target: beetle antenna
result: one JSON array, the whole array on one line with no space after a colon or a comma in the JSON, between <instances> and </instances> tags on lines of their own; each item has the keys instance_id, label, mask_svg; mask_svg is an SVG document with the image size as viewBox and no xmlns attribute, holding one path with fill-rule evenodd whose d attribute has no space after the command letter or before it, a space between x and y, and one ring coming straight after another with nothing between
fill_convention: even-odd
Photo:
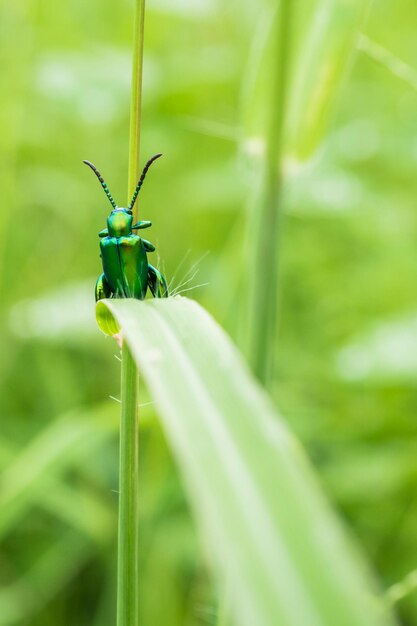
<instances>
[{"instance_id":1,"label":"beetle antenna","mask_svg":"<svg viewBox=\"0 0 417 626\"><path fill-rule=\"evenodd\" d=\"M130 204L128 208L131 210L133 208L141 187L143 183L148 170L152 163L157 159L163 155L159 153L158 153L148 160L139 179L134 193Z\"/></svg>"},{"instance_id":2,"label":"beetle antenna","mask_svg":"<svg viewBox=\"0 0 417 626\"><path fill-rule=\"evenodd\" d=\"M113 207L114 209L118 208L102 176L97 168L91 162L87 160L83 160L83 164L84 163L91 168L99 180L102 186L105 193Z\"/></svg>"}]
</instances>

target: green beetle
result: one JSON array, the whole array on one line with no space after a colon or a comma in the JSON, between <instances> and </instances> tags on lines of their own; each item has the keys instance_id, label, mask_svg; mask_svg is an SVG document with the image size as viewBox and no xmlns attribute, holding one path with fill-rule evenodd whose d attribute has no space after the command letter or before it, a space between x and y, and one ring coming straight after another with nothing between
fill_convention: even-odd
<instances>
[{"instance_id":1,"label":"green beetle","mask_svg":"<svg viewBox=\"0 0 417 626\"><path fill-rule=\"evenodd\" d=\"M145 298L148 286L154 297L168 297L168 289L165 279L161 273L148 262L147 253L155 251L155 245L133 233L133 230L148 228L153 224L149 221L140 221L134 224L132 210L149 167L162 154L156 154L146 164L139 180L128 208L121 208L116 205L105 182L97 168L90 162L86 160L82 161L91 168L99 180L113 208L107 219L107 228L99 232L103 272L96 282L95 295L96 301L105 298L135 298L141 300Z\"/></svg>"}]
</instances>

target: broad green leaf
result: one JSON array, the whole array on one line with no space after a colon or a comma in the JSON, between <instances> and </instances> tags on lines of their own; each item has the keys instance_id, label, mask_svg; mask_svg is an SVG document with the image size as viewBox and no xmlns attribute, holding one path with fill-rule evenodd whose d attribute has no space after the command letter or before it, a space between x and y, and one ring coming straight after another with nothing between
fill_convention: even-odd
<instances>
[{"instance_id":1,"label":"broad green leaf","mask_svg":"<svg viewBox=\"0 0 417 626\"><path fill-rule=\"evenodd\" d=\"M227 581L234 624L241 626L381 626L394 623L375 596L372 582L362 559L323 495L305 455L264 392L251 376L241 357L222 330L200 306L189 300L177 297L164 300L106 300L98 304L99 320L113 314L147 383L159 412L183 477L210 558L217 571L220 581Z\"/></svg>"}]
</instances>

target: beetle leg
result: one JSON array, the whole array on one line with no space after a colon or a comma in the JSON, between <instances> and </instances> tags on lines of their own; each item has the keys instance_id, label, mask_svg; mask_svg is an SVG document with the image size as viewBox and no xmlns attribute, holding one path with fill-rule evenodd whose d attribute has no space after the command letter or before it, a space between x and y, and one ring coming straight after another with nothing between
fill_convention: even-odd
<instances>
[{"instance_id":1,"label":"beetle leg","mask_svg":"<svg viewBox=\"0 0 417 626\"><path fill-rule=\"evenodd\" d=\"M151 226L152 226L152 222L147 220L143 220L145 221L140 221L135 224L132 226L132 230L135 229L140 229L147 228Z\"/></svg>"},{"instance_id":2,"label":"beetle leg","mask_svg":"<svg viewBox=\"0 0 417 626\"><path fill-rule=\"evenodd\" d=\"M165 279L161 273L155 268L152 265L148 264L148 285L154 297L159 298L168 297L168 287L166 283Z\"/></svg>"},{"instance_id":3,"label":"beetle leg","mask_svg":"<svg viewBox=\"0 0 417 626\"><path fill-rule=\"evenodd\" d=\"M151 252L155 251L156 248L155 247L152 243L142 238L142 241L147 252Z\"/></svg>"},{"instance_id":4,"label":"beetle leg","mask_svg":"<svg viewBox=\"0 0 417 626\"><path fill-rule=\"evenodd\" d=\"M95 298L96 302L102 299L111 297L111 291L107 281L105 277L104 273L99 276L99 277L96 283L95 290Z\"/></svg>"},{"instance_id":5,"label":"beetle leg","mask_svg":"<svg viewBox=\"0 0 417 626\"><path fill-rule=\"evenodd\" d=\"M103 230L99 232L99 237L102 238L108 236L108 230L106 229Z\"/></svg>"}]
</instances>

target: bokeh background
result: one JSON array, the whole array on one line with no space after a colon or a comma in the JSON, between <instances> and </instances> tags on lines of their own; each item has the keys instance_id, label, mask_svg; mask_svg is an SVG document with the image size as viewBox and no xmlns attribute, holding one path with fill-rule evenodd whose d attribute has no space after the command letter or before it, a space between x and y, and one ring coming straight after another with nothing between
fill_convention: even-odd
<instances>
[{"instance_id":1,"label":"bokeh background","mask_svg":"<svg viewBox=\"0 0 417 626\"><path fill-rule=\"evenodd\" d=\"M0 176L1 402L0 626L106 626L114 623L117 492L117 449L119 365L116 344L99 333L94 320L94 283L100 271L97 233L104 227L109 205L82 159L89 158L100 168L114 196L122 204L126 196L131 48L133 7L131 2L20 0L0 4ZM412 0L374 3L358 37L352 37L349 58L323 116L323 129L303 163L290 163L285 188L280 251L279 327L273 395L280 410L305 446L327 492L387 588L417 568L417 176L417 117L416 6ZM165 155L151 170L140 201L141 218L154 220L148 238L155 243L168 281L203 303L238 342L237 319L245 302L240 297L245 270L241 255L253 181L248 154L258 149L253 137L245 136L244 94L251 82L250 57L264 2L204 0L148 0L146 20L142 160L161 150ZM214 624L215 594L177 472L143 384L141 388L141 624L170 626ZM402 625L417 625L417 593L411 593L397 604ZM301 34L325 1L295 15ZM335 42L342 33L344 2L327 28ZM313 83L322 79L331 60L324 57Z\"/></svg>"}]
</instances>

